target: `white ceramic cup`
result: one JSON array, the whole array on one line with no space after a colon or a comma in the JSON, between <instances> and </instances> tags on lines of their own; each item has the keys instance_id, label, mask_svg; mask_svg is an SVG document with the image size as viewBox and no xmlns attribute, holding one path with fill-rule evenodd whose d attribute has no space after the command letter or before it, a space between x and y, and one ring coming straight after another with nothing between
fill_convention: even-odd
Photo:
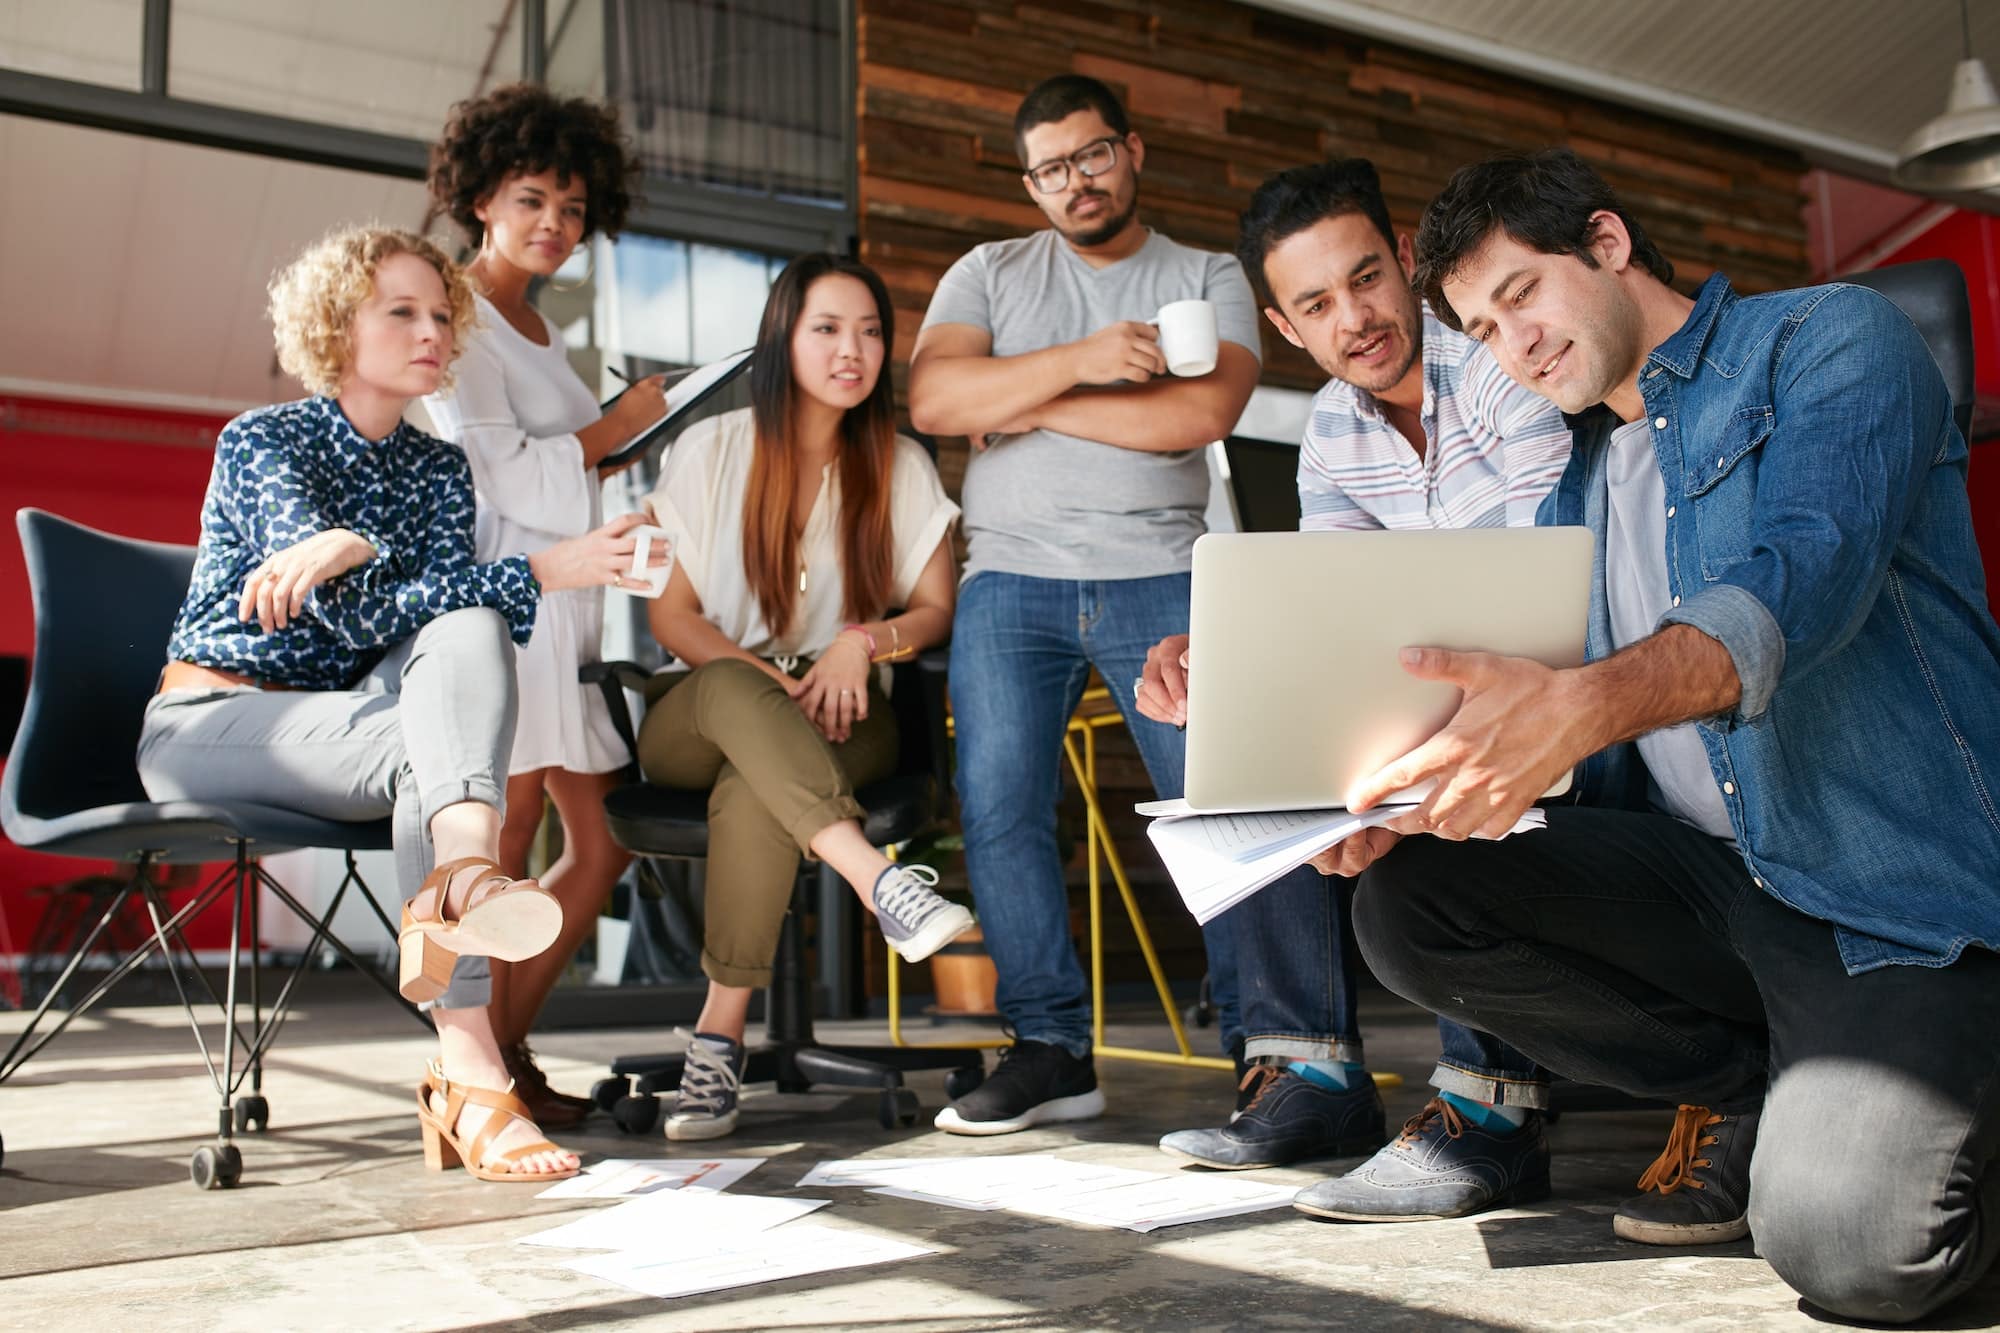
<instances>
[{"instance_id":1,"label":"white ceramic cup","mask_svg":"<svg viewBox=\"0 0 2000 1333\"><path fill-rule=\"evenodd\" d=\"M632 588L614 584L615 590L639 597L656 598L662 595L668 583L674 564L669 535L665 529L655 525L641 525L630 529L628 534L635 539L635 549L627 577L645 582L646 588ZM655 541L668 548L668 559L663 563L656 565L649 564L652 548Z\"/></svg>"},{"instance_id":2,"label":"white ceramic cup","mask_svg":"<svg viewBox=\"0 0 2000 1333\"><path fill-rule=\"evenodd\" d=\"M1169 371L1176 376L1191 377L1204 375L1215 369L1218 356L1218 336L1215 309L1212 302L1198 298L1173 302L1160 308L1155 320L1159 333L1159 343Z\"/></svg>"}]
</instances>

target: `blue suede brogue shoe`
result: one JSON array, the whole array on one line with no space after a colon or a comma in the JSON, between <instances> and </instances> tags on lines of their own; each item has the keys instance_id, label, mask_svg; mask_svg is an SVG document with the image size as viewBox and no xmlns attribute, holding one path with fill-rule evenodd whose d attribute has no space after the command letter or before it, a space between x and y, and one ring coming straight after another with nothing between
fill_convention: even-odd
<instances>
[{"instance_id":1,"label":"blue suede brogue shoe","mask_svg":"<svg viewBox=\"0 0 2000 1333\"><path fill-rule=\"evenodd\" d=\"M1385 1113L1373 1081L1362 1075L1356 1086L1341 1090L1309 1080L1283 1066L1252 1065L1242 1085L1254 1094L1234 1121L1223 1128L1176 1131L1163 1137L1159 1146L1166 1153L1213 1169L1240 1170L1278 1166L1308 1158L1349 1155L1372 1151L1385 1139Z\"/></svg>"},{"instance_id":2,"label":"blue suede brogue shoe","mask_svg":"<svg viewBox=\"0 0 2000 1333\"><path fill-rule=\"evenodd\" d=\"M1475 1125L1442 1099L1433 1097L1404 1127L1400 1136L1350 1173L1304 1189L1294 1200L1294 1208L1313 1216L1359 1222L1404 1222L1458 1217L1492 1207L1536 1201L1549 1195L1549 1149L1540 1114L1532 1114L1521 1127L1498 1133Z\"/></svg>"}]
</instances>

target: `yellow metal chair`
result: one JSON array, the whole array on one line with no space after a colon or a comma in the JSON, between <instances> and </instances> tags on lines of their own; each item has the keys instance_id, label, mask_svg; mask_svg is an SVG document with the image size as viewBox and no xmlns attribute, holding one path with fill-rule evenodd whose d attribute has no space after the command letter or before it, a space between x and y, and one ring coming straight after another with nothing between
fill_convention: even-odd
<instances>
[{"instance_id":1,"label":"yellow metal chair","mask_svg":"<svg viewBox=\"0 0 2000 1333\"><path fill-rule=\"evenodd\" d=\"M1107 687L1099 685L1087 689L1067 726L1063 749L1086 805L1089 927L1093 1046L1095 1054L1117 1059L1234 1071L1232 1060L1195 1054L1126 871L1108 829L1098 795L1096 734L1101 728L1123 725L1124 719ZM1177 1049L1170 1051L1111 1045L1105 1039L1103 904L1103 869L1107 867L1120 895ZM923 1046L905 1038L902 1032L899 957L888 951L887 998L890 1041L896 1046ZM1012 1044L1006 1037L970 1041L956 1040L949 1045L1002 1047ZM1375 1072L1373 1079L1383 1089L1401 1086L1401 1075ZM947 734L955 735L955 720L947 717Z\"/></svg>"}]
</instances>

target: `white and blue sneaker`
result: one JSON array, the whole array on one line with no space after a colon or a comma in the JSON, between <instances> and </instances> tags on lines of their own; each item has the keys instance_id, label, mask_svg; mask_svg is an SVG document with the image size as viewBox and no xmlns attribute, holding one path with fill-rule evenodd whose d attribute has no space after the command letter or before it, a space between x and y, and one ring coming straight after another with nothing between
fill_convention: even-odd
<instances>
[{"instance_id":1,"label":"white and blue sneaker","mask_svg":"<svg viewBox=\"0 0 2000 1333\"><path fill-rule=\"evenodd\" d=\"M732 1133L737 1124L739 1093L747 1057L742 1043L714 1034L696 1033L691 1036L678 1028L675 1034L688 1038L683 1073L672 1111L665 1121L664 1131L667 1141L697 1141L718 1138Z\"/></svg>"},{"instance_id":2,"label":"white and blue sneaker","mask_svg":"<svg viewBox=\"0 0 2000 1333\"><path fill-rule=\"evenodd\" d=\"M874 910L884 937L905 961L915 963L929 956L974 925L972 914L962 905L947 900L934 890L939 877L933 869L920 865L890 865L875 882L873 897Z\"/></svg>"}]
</instances>

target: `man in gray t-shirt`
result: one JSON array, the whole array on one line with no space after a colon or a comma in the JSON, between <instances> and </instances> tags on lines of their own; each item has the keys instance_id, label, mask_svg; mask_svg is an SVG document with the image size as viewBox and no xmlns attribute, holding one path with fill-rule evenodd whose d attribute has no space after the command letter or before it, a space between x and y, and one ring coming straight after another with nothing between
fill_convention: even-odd
<instances>
[{"instance_id":1,"label":"man in gray t-shirt","mask_svg":"<svg viewBox=\"0 0 2000 1333\"><path fill-rule=\"evenodd\" d=\"M1184 756L1179 732L1137 715L1131 690L1153 642L1187 628L1191 555L1209 493L1203 446L1230 433L1259 377L1256 304L1236 259L1175 244L1137 222L1137 187L1146 152L1113 94L1096 80L1067 74L1044 82L1026 97L1014 123L1026 188L1052 226L1030 237L980 246L948 271L935 294L911 362L911 420L927 433L968 436L976 447L962 493L971 558L955 616L951 667L967 863L982 928L999 973L998 1001L1018 1040L988 1082L939 1113L938 1127L969 1134L1008 1133L1038 1122L1094 1116L1104 1107L1091 1064L1087 989L1072 940L1055 824L1063 733L1093 665L1113 691L1161 798L1180 796ZM1162 305L1192 297L1214 304L1219 338L1216 368L1199 378L1168 375L1152 319ZM1203 931L1226 1049L1239 1040L1231 918L1226 914Z\"/></svg>"}]
</instances>

